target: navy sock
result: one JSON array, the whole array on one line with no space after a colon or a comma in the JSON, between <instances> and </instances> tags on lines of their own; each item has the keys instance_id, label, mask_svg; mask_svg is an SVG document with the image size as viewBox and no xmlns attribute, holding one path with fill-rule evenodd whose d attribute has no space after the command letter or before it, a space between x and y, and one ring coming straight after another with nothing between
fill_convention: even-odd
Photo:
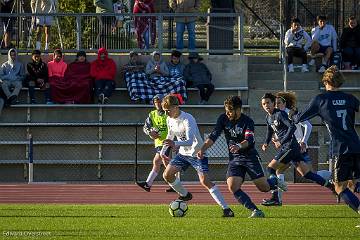
<instances>
[{"instance_id":1,"label":"navy sock","mask_svg":"<svg viewBox=\"0 0 360 240\"><path fill-rule=\"evenodd\" d=\"M267 167L267 169L269 176L274 175L276 175L276 170L270 167Z\"/></svg>"},{"instance_id":2,"label":"navy sock","mask_svg":"<svg viewBox=\"0 0 360 240\"><path fill-rule=\"evenodd\" d=\"M357 182L355 186L354 192L356 193L360 193L360 182Z\"/></svg>"},{"instance_id":3,"label":"navy sock","mask_svg":"<svg viewBox=\"0 0 360 240\"><path fill-rule=\"evenodd\" d=\"M347 188L342 192L339 195L349 207L353 209L354 211L358 212L359 210L360 201L359 200L355 194L353 193Z\"/></svg>"},{"instance_id":4,"label":"navy sock","mask_svg":"<svg viewBox=\"0 0 360 240\"><path fill-rule=\"evenodd\" d=\"M237 199L239 203L240 203L247 208L252 211L256 209L257 211L258 209L254 203L252 201L248 195L240 189L234 193L235 198Z\"/></svg>"},{"instance_id":5,"label":"navy sock","mask_svg":"<svg viewBox=\"0 0 360 240\"><path fill-rule=\"evenodd\" d=\"M271 190L273 190L277 189L277 185L278 179L275 177L271 177L267 179L267 181L269 185Z\"/></svg>"},{"instance_id":6,"label":"navy sock","mask_svg":"<svg viewBox=\"0 0 360 240\"><path fill-rule=\"evenodd\" d=\"M277 189L273 191L272 194L272 199L276 200L274 201L279 201L278 190Z\"/></svg>"},{"instance_id":7,"label":"navy sock","mask_svg":"<svg viewBox=\"0 0 360 240\"><path fill-rule=\"evenodd\" d=\"M319 175L314 173L310 171L308 173L304 175L305 178L313 181L322 186L324 186L326 182L326 180Z\"/></svg>"}]
</instances>

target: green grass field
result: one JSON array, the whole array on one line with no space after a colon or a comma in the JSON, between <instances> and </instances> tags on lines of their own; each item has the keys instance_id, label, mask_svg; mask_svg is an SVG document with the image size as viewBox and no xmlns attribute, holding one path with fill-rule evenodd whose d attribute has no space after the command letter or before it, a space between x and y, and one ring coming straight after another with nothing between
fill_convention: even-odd
<instances>
[{"instance_id":1,"label":"green grass field","mask_svg":"<svg viewBox=\"0 0 360 240\"><path fill-rule=\"evenodd\" d=\"M249 212L240 206L234 207L236 218L227 219L221 218L221 210L215 205L189 205L189 210L186 217L180 218L174 218L169 215L167 205L24 205L13 204L9 205L0 205L0 226L1 234L0 239L133 239L212 239L305 239L360 239L360 229L354 226L360 223L359 216L344 205L330 206L289 206L266 208L261 208L265 211L266 219L248 219Z\"/></svg>"}]
</instances>

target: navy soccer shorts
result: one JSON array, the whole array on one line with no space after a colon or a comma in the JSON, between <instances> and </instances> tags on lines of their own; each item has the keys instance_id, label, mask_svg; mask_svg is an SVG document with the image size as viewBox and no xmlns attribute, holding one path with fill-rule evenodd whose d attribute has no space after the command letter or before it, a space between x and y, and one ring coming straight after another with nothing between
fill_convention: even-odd
<instances>
[{"instance_id":1,"label":"navy soccer shorts","mask_svg":"<svg viewBox=\"0 0 360 240\"><path fill-rule=\"evenodd\" d=\"M230 161L229 162L226 176L227 178L232 177L240 177L244 179L245 179L246 172L250 177L252 181L253 180L263 177L264 175L265 177L264 172L260 161L260 157L258 155L254 155L247 158L236 158Z\"/></svg>"},{"instance_id":2,"label":"navy soccer shorts","mask_svg":"<svg viewBox=\"0 0 360 240\"><path fill-rule=\"evenodd\" d=\"M334 156L332 160L333 161L332 168L333 181L336 182L342 182L346 181L360 178L360 154L358 153L350 153L346 154L337 156Z\"/></svg>"}]
</instances>

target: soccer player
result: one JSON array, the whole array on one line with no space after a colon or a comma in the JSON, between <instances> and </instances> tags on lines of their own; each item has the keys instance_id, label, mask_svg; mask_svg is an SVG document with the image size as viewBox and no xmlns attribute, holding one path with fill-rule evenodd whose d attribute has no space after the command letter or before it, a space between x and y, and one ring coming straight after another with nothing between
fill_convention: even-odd
<instances>
[{"instance_id":1,"label":"soccer player","mask_svg":"<svg viewBox=\"0 0 360 240\"><path fill-rule=\"evenodd\" d=\"M279 149L278 154L269 162L267 170L270 175L281 174L289 167L289 163L292 162L299 173L305 178L313 181L322 186L324 186L332 190L334 185L317 174L313 173L305 162L300 150L300 147L294 135L296 128L294 124L290 121L286 112L275 108L275 96L270 93L266 93L262 98L261 103L263 108L267 114L266 120L267 124L267 134L265 142L262 146L262 150L266 151L271 140L277 149Z\"/></svg>"},{"instance_id":2,"label":"soccer player","mask_svg":"<svg viewBox=\"0 0 360 240\"><path fill-rule=\"evenodd\" d=\"M148 117L145 121L143 128L144 133L148 135L152 139L154 140L155 149L156 153L153 159L153 167L147 178L146 182L136 182L137 185L149 193L152 185L160 170L161 164L163 163L165 167L168 165L168 161L161 159L160 152L162 148L163 141L167 135L167 127L166 122L167 116L163 110L161 104L162 97L159 93L153 97L153 102L155 109L149 113ZM167 189L166 188L166 192L175 192L171 187ZM170 149L167 149L166 153L167 157L170 153Z\"/></svg>"},{"instance_id":3,"label":"soccer player","mask_svg":"<svg viewBox=\"0 0 360 240\"><path fill-rule=\"evenodd\" d=\"M303 157L304 161L309 167L311 170L311 159L307 151L307 147L308 147L307 143L311 133L312 127L311 122L307 121L296 124L295 123L296 129L294 133L296 139L300 146L300 150ZM275 104L276 108L286 112L288 114L290 110L296 108L296 97L294 92L278 92L276 95ZM272 193L272 197L269 199L264 199L262 205L269 206L282 206L282 192L275 189ZM316 173L324 178L324 179L329 180L331 175L330 171L326 170L321 170ZM280 179L284 180L284 174L279 174L276 176Z\"/></svg>"},{"instance_id":4,"label":"soccer player","mask_svg":"<svg viewBox=\"0 0 360 240\"><path fill-rule=\"evenodd\" d=\"M331 139L330 150L330 156L333 162L332 177L335 184L335 191L348 206L360 214L360 203L359 199L348 187L348 181L360 178L360 143L359 138L355 130L355 112L359 112L359 100L352 95L339 91L339 87L343 84L344 78L338 70L336 66L332 66L326 70L322 78L322 82L325 86L326 92L318 95L312 99L307 108L302 112L293 116L294 123L302 122L317 116L321 117L327 127Z\"/></svg>"},{"instance_id":5,"label":"soccer player","mask_svg":"<svg viewBox=\"0 0 360 240\"><path fill-rule=\"evenodd\" d=\"M260 191L265 192L275 189L279 186L286 190L286 184L278 182L278 179L274 176L268 179L265 178L258 153L255 148L254 133L254 121L246 115L241 113L242 102L239 96L230 96L224 101L225 112L219 116L215 128L206 140L197 154L198 158L202 159L206 150L211 147L224 130L229 153L229 161L227 173L227 183L229 190L241 205L252 211L251 218L265 217L264 213L254 204L250 198L241 188L247 172L251 179Z\"/></svg>"},{"instance_id":6,"label":"soccer player","mask_svg":"<svg viewBox=\"0 0 360 240\"><path fill-rule=\"evenodd\" d=\"M167 166L163 174L165 180L179 195L179 200L188 201L192 199L192 194L185 189L178 178L175 177L176 173L180 171L185 171L190 165L197 171L200 182L210 193L213 198L223 210L223 217L233 217L234 215L233 211L229 208L217 186L213 183L211 181L208 175L208 160L206 156L201 159L197 159L196 153L199 151L203 143L197 124L193 116L188 113L181 111L179 107L179 102L177 97L173 95L167 95L162 102L162 108L168 116L167 120L168 132L167 136L163 143L165 147L170 147L173 151L178 149L178 153L176 155ZM173 141L174 137L176 137L178 141Z\"/></svg>"}]
</instances>

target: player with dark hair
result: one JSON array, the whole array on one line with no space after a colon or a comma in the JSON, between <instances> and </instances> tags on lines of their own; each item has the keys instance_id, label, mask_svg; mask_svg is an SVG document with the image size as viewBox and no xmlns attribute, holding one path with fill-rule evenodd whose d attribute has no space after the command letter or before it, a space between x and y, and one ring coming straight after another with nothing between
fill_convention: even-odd
<instances>
[{"instance_id":1,"label":"player with dark hair","mask_svg":"<svg viewBox=\"0 0 360 240\"><path fill-rule=\"evenodd\" d=\"M254 131L254 121L246 115L241 113L242 102L239 96L230 96L224 101L225 112L219 116L215 128L206 140L197 154L198 158L202 159L206 150L211 147L221 134L224 131L229 153L229 161L227 173L227 183L229 190L237 200L240 203L248 209L252 211L251 218L265 217L264 213L254 204L250 198L241 188L244 181L246 173L248 174L256 186L260 191L265 192L279 188L285 190L287 189L286 184L278 180L275 174L268 179L267 180L264 174L258 153L255 148Z\"/></svg>"},{"instance_id":2,"label":"player with dark hair","mask_svg":"<svg viewBox=\"0 0 360 240\"><path fill-rule=\"evenodd\" d=\"M317 174L313 173L305 162L300 150L300 147L294 135L296 128L293 122L288 118L288 114L284 111L275 108L275 101L276 97L272 93L267 93L261 98L261 103L263 108L267 114L266 120L267 124L267 133L265 141L261 150L266 151L271 140L277 149L279 149L278 154L270 162L267 169L270 176L273 175L283 173L289 167L289 163L292 162L299 173L304 177L320 185L328 188L332 190L334 185Z\"/></svg>"},{"instance_id":3,"label":"player with dark hair","mask_svg":"<svg viewBox=\"0 0 360 240\"><path fill-rule=\"evenodd\" d=\"M359 100L352 95L339 91L339 87L343 84L344 80L343 76L339 71L336 66L332 66L326 70L322 78L322 82L325 86L326 92L318 95L312 99L307 108L302 112L293 116L293 119L295 123L310 119L316 116L321 117L327 127L331 139L330 150L330 155L332 163L332 177L335 184L335 191L348 206L360 214L360 203L359 199L348 187L348 182L352 180L360 178L360 143L359 138L355 130L355 112L359 112Z\"/></svg>"},{"instance_id":4,"label":"player with dark hair","mask_svg":"<svg viewBox=\"0 0 360 240\"><path fill-rule=\"evenodd\" d=\"M194 118L191 114L181 111L179 107L179 102L177 97L173 95L167 95L162 102L162 108L168 116L167 120L168 132L166 139L163 142L164 148L169 147L174 150L179 150L175 157L171 159L164 172L163 176L166 182L180 195L179 200L188 201L192 199L192 194L185 189L181 183L179 178L176 178L176 174L181 171L185 171L190 165L197 171L200 182L209 192L212 197L223 210L223 217L234 217L234 214L227 204L218 188L210 179L208 173L208 158L204 155L201 159L197 159L197 155L196 155L203 143L197 124ZM172 140L176 137L177 141Z\"/></svg>"},{"instance_id":5,"label":"player with dark hair","mask_svg":"<svg viewBox=\"0 0 360 240\"><path fill-rule=\"evenodd\" d=\"M307 143L311 133L312 127L311 122L307 121L295 124L296 129L294 133L296 139L300 146L300 150L303 157L305 163L308 164L309 168L312 169L311 165L312 161L307 151L308 144ZM292 108L293 110L296 106L296 96L294 92L281 92L276 93L275 98L276 96L275 102L276 108L289 113ZM278 191L277 189L272 192L272 197L269 199L264 199L262 205L269 206L278 206L282 205L282 191ZM327 170L316 171L318 172L316 173L325 179L329 180L331 173ZM285 174L281 173L276 175L278 178L284 180L284 175Z\"/></svg>"}]
</instances>

